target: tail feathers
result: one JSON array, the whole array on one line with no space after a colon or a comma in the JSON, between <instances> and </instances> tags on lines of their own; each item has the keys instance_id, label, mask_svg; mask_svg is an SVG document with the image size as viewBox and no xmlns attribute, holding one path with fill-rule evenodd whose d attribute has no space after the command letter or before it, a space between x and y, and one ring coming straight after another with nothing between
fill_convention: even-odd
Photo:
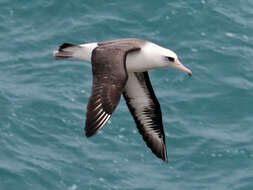
<instances>
[{"instance_id":1,"label":"tail feathers","mask_svg":"<svg viewBox=\"0 0 253 190\"><path fill-rule=\"evenodd\" d=\"M72 58L73 57L73 53L69 52L61 51L54 51L53 54L56 59L63 59Z\"/></svg>"},{"instance_id":2,"label":"tail feathers","mask_svg":"<svg viewBox=\"0 0 253 190\"><path fill-rule=\"evenodd\" d=\"M54 53L53 53L55 58L58 59L64 59L71 58L75 58L75 53L78 52L81 47L80 46L68 43L65 43L60 46L59 47L58 51L54 51Z\"/></svg>"},{"instance_id":3,"label":"tail feathers","mask_svg":"<svg viewBox=\"0 0 253 190\"><path fill-rule=\"evenodd\" d=\"M71 47L75 47L76 45L68 43L63 43L61 46L60 45L58 50L61 51L65 51L63 50Z\"/></svg>"}]
</instances>

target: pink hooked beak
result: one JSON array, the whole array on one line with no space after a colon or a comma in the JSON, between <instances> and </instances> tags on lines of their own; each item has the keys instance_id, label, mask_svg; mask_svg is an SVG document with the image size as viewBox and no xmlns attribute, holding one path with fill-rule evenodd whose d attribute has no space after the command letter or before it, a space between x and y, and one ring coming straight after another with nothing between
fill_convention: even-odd
<instances>
[{"instance_id":1,"label":"pink hooked beak","mask_svg":"<svg viewBox=\"0 0 253 190\"><path fill-rule=\"evenodd\" d=\"M180 59L175 59L173 66L173 68L180 70L187 74L191 77L192 75L192 71L183 65L179 60Z\"/></svg>"}]
</instances>

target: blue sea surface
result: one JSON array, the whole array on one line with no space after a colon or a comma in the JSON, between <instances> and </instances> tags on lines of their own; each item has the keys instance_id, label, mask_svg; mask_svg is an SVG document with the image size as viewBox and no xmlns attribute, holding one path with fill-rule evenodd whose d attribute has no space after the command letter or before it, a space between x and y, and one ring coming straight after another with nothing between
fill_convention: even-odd
<instances>
[{"instance_id":1,"label":"blue sea surface","mask_svg":"<svg viewBox=\"0 0 253 190\"><path fill-rule=\"evenodd\" d=\"M15 0L0 0L0 159L0 190L165 190L253 190L253 184L253 21L253 0L230 0L224 1L212 0L130 1L102 0L76 0L72 1L62 0L39 0L35 1ZM183 64L192 70L193 74L191 78L174 69L159 69L149 72L152 84L161 105L168 155L168 165L157 158L146 145L140 136L123 98L106 126L92 138L85 138L84 131L86 107L91 90L92 79L91 64L83 61L54 60L52 52L65 42L78 44L130 37L145 39L175 51Z\"/></svg>"}]
</instances>

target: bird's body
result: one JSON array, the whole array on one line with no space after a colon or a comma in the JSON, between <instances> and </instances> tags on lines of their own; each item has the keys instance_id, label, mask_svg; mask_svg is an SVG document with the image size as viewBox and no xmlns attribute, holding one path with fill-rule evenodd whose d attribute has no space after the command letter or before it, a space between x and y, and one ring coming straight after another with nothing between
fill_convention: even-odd
<instances>
[{"instance_id":1,"label":"bird's body","mask_svg":"<svg viewBox=\"0 0 253 190\"><path fill-rule=\"evenodd\" d=\"M61 45L59 50L54 52L55 58L68 58L85 60L92 62L93 82L92 93L87 106L86 123L85 131L87 137L94 135L97 131L103 127L108 120L118 104L122 93L129 109L137 125L139 131L146 143L157 156L167 162L167 155L166 151L165 138L162 121L162 116L159 103L152 88L147 71L152 69L159 68L173 67L183 71L191 76L191 71L182 65L179 61L176 54L172 51L147 41L138 39L119 39L117 40L91 43L78 45L66 44Z\"/></svg>"}]
</instances>

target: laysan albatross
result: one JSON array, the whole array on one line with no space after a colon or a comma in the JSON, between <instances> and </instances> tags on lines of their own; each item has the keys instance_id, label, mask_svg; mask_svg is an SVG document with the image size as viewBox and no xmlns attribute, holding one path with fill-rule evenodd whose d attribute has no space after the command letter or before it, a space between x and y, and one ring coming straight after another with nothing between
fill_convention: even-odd
<instances>
[{"instance_id":1,"label":"laysan albatross","mask_svg":"<svg viewBox=\"0 0 253 190\"><path fill-rule=\"evenodd\" d=\"M163 130L162 115L160 105L153 90L148 74L148 70L159 68L175 68L180 70L191 76L193 72L181 64L176 54L172 51L145 40L135 39L118 39L109 41L91 43L76 45L65 43L60 46L58 50L53 53L55 58L60 59L64 59L68 58L88 61L92 63L93 82L92 87L92 92L87 105L85 133L87 137L92 136L105 125L119 103L122 93L127 105L134 119L139 131L147 145L156 156L167 162L167 156L164 129Z\"/></svg>"}]
</instances>

